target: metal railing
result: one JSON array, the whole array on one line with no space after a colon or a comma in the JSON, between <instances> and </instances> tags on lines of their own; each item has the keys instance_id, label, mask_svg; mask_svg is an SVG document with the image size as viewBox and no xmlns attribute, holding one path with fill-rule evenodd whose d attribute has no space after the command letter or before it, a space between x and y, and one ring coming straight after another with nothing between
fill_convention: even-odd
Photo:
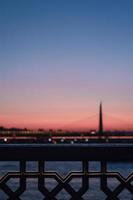
<instances>
[{"instance_id":1,"label":"metal railing","mask_svg":"<svg viewBox=\"0 0 133 200\"><path fill-rule=\"evenodd\" d=\"M54 144L42 145L37 144L29 145L21 145L23 144L16 145L12 145L9 144L5 145L0 145L0 161L9 161L9 163L12 161L19 161L19 172L8 172L7 174L0 178L0 189L7 195L9 200L19 200L22 198L20 196L25 192L27 183L27 179L34 178L38 179L38 189L44 197L43 199L50 200L56 200L59 192L63 189L67 192L72 200L82 200L84 199L83 195L89 190L89 182L94 178L100 179L100 188L102 192L106 195L105 199L110 200L118 200L121 193L126 189L133 195L133 183L132 185L133 177L133 171L129 176L125 178L118 172L112 172L108 171L107 166L107 162L133 162L133 145L131 144L82 144L78 144L70 145L65 144L53 145ZM45 170L45 161L70 161L74 162L79 161L82 163L82 171L70 171L64 178L55 171L49 171ZM35 172L26 170L26 163L29 161L38 161L38 170ZM57 185L49 191L45 184L45 178L51 178L57 180ZM19 178L19 187L15 191L11 189L7 183L10 179L14 179ZM71 186L70 181L75 178L79 179L78 178L82 179L82 184L80 189L76 190ZM89 170L89 163L92 161L98 161L100 164L100 171L93 171ZM108 181L109 178L113 179L117 179L118 183L119 183L113 190L109 188Z\"/></svg>"}]
</instances>

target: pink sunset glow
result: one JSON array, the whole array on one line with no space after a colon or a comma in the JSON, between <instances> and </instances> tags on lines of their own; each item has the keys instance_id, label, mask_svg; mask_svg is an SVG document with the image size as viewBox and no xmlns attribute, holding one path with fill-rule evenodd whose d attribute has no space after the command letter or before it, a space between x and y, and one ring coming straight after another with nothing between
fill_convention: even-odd
<instances>
[{"instance_id":1,"label":"pink sunset glow","mask_svg":"<svg viewBox=\"0 0 133 200\"><path fill-rule=\"evenodd\" d=\"M103 100L104 124L104 129L128 129L133 130L133 94L132 90L133 82L133 23L132 6L113 1L95 4L89 1L74 3L66 2L64 7L64 1L50 3L49 1L43 1L43 3L24 1L14 4L10 0L7 4L2 2L1 17L2 21L1 26L1 31L2 35L0 44L0 126L14 127L40 128L85 129L98 128L98 122L99 102Z\"/></svg>"}]
</instances>

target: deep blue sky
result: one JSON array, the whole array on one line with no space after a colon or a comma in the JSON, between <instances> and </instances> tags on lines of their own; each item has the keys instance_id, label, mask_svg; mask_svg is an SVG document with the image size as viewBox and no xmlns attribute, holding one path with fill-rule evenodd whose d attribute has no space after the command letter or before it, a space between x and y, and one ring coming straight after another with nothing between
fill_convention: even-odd
<instances>
[{"instance_id":1,"label":"deep blue sky","mask_svg":"<svg viewBox=\"0 0 133 200\"><path fill-rule=\"evenodd\" d=\"M88 116L97 112L98 102L102 99L104 103L105 112L117 115L131 123L133 120L133 95L132 91L133 79L133 0L50 0L0 0L0 89L1 93L0 112L0 122L6 125L30 126L57 127L70 121L80 118Z\"/></svg>"}]
</instances>

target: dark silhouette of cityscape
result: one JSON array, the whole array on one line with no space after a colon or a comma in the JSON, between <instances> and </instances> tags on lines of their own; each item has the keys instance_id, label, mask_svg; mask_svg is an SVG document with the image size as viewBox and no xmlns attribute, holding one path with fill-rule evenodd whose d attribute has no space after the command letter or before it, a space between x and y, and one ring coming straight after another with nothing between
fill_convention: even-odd
<instances>
[{"instance_id":1,"label":"dark silhouette of cityscape","mask_svg":"<svg viewBox=\"0 0 133 200\"><path fill-rule=\"evenodd\" d=\"M10 128L0 127L0 142L47 142L53 143L62 142L87 142L91 141L92 142L97 142L101 141L105 142L114 141L125 141L127 140L131 142L133 141L133 131L105 131L104 129L103 120L102 103L101 101L99 108L99 126L98 131L94 130L84 131L68 131L60 129L54 130L53 129L45 130L43 129L33 130L25 128L24 129L18 128Z\"/></svg>"}]
</instances>

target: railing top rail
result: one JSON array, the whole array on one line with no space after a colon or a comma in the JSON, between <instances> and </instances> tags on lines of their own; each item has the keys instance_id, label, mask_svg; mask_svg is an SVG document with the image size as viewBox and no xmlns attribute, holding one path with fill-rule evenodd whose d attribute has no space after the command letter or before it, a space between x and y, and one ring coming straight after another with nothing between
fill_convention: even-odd
<instances>
[{"instance_id":1,"label":"railing top rail","mask_svg":"<svg viewBox=\"0 0 133 200\"><path fill-rule=\"evenodd\" d=\"M133 161L133 144L104 144L99 144L48 144L1 144L0 147L0 161L18 161L22 160L31 161L41 160L50 161L80 161L84 160L95 161Z\"/></svg>"}]
</instances>

